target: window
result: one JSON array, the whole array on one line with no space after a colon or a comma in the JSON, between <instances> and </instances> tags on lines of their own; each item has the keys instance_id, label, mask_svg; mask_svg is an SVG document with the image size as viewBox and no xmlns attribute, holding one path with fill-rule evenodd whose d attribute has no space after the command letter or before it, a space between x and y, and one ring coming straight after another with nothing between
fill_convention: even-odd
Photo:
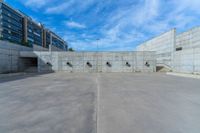
<instances>
[{"instance_id":1,"label":"window","mask_svg":"<svg viewBox=\"0 0 200 133\"><path fill-rule=\"evenodd\" d=\"M176 51L181 51L182 49L182 47L178 47L177 49L176 47Z\"/></svg>"}]
</instances>

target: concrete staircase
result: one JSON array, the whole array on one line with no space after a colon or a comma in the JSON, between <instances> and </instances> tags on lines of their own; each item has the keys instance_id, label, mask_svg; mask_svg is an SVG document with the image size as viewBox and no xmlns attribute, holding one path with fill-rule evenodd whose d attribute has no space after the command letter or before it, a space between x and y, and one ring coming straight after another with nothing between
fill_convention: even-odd
<instances>
[{"instance_id":1,"label":"concrete staircase","mask_svg":"<svg viewBox=\"0 0 200 133\"><path fill-rule=\"evenodd\" d=\"M169 66L165 64L157 64L156 67L156 71L159 72L171 72L172 70L173 69Z\"/></svg>"}]
</instances>

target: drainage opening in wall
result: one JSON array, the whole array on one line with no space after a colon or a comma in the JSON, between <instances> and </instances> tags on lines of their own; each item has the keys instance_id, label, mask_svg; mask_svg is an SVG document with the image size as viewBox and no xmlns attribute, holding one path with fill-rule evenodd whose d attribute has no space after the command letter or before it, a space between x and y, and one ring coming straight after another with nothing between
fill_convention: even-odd
<instances>
[{"instance_id":1,"label":"drainage opening in wall","mask_svg":"<svg viewBox=\"0 0 200 133\"><path fill-rule=\"evenodd\" d=\"M150 66L149 62L146 62L145 65L146 67L150 67Z\"/></svg>"},{"instance_id":2,"label":"drainage opening in wall","mask_svg":"<svg viewBox=\"0 0 200 133\"><path fill-rule=\"evenodd\" d=\"M89 62L87 62L86 65L91 68L92 66L93 65Z\"/></svg>"},{"instance_id":3,"label":"drainage opening in wall","mask_svg":"<svg viewBox=\"0 0 200 133\"><path fill-rule=\"evenodd\" d=\"M112 67L112 64L110 62L106 62L106 64L108 67Z\"/></svg>"},{"instance_id":4,"label":"drainage opening in wall","mask_svg":"<svg viewBox=\"0 0 200 133\"><path fill-rule=\"evenodd\" d=\"M131 67L131 64L128 62L126 62L126 66L129 67Z\"/></svg>"},{"instance_id":5,"label":"drainage opening in wall","mask_svg":"<svg viewBox=\"0 0 200 133\"><path fill-rule=\"evenodd\" d=\"M68 65L66 66L73 67L72 63L70 62L65 63Z\"/></svg>"},{"instance_id":6,"label":"drainage opening in wall","mask_svg":"<svg viewBox=\"0 0 200 133\"><path fill-rule=\"evenodd\" d=\"M33 73L38 72L38 61L37 57L24 57L20 59L20 68L21 70L20 71L28 72L29 73Z\"/></svg>"}]
</instances>

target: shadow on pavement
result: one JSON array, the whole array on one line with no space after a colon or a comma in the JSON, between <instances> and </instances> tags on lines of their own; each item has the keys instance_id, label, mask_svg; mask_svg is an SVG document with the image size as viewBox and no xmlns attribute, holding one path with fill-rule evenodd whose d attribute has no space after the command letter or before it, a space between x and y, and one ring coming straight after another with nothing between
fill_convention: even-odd
<instances>
[{"instance_id":1,"label":"shadow on pavement","mask_svg":"<svg viewBox=\"0 0 200 133\"><path fill-rule=\"evenodd\" d=\"M15 73L5 74L1 74L0 77L0 84L3 83L13 81L19 80L31 77L35 77L47 74L54 73L53 71L49 72L37 73L17 73L13 74Z\"/></svg>"}]
</instances>

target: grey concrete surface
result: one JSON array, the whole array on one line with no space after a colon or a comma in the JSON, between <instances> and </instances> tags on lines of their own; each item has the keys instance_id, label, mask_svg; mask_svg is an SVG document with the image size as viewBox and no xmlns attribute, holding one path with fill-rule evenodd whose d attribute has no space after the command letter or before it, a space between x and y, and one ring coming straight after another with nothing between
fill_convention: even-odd
<instances>
[{"instance_id":1,"label":"grey concrete surface","mask_svg":"<svg viewBox=\"0 0 200 133\"><path fill-rule=\"evenodd\" d=\"M158 66L165 66L172 67L173 65L173 54L174 48L176 37L176 29L171 29L171 30L160 35L149 40L138 46L137 47L137 51L156 51L156 55L157 63Z\"/></svg>"},{"instance_id":2,"label":"grey concrete surface","mask_svg":"<svg viewBox=\"0 0 200 133\"><path fill-rule=\"evenodd\" d=\"M34 75L34 78L32 75L24 77L25 76L18 76L16 81L12 78L6 79L0 79L0 133L96 133L96 117L95 113L96 105L96 90L95 77L92 75L76 75L50 74L45 75Z\"/></svg>"},{"instance_id":3,"label":"grey concrete surface","mask_svg":"<svg viewBox=\"0 0 200 133\"><path fill-rule=\"evenodd\" d=\"M155 72L156 70L156 61L155 52L151 51L135 52L129 52L126 51L122 52L34 52L34 54L38 56L38 71L41 72L53 71L60 72L60 71L72 73L83 72L90 73L103 72L107 73L118 72ZM20 52L22 56L27 55L33 55L33 53L24 52ZM51 65L48 64L50 63Z\"/></svg>"},{"instance_id":4,"label":"grey concrete surface","mask_svg":"<svg viewBox=\"0 0 200 133\"><path fill-rule=\"evenodd\" d=\"M99 125L98 127L99 133L164 133L199 133L200 129L199 122L200 124L200 85L199 80L186 78L180 78L171 76L156 74L113 74L107 74L105 75L101 75L100 88L99 117Z\"/></svg>"},{"instance_id":5,"label":"grey concrete surface","mask_svg":"<svg viewBox=\"0 0 200 133\"><path fill-rule=\"evenodd\" d=\"M187 31L180 33L176 33L176 29L173 29L152 39L145 42L144 43L137 46L137 51L156 51L156 57L157 61L156 65L160 67L164 67L174 72L183 73L196 74L200 74L200 26L197 26Z\"/></svg>"},{"instance_id":6,"label":"grey concrete surface","mask_svg":"<svg viewBox=\"0 0 200 133\"><path fill-rule=\"evenodd\" d=\"M19 76L16 78L0 79L0 132L7 133L92 133L175 133L199 133L200 129L199 122L200 124L200 83L198 79L183 78L161 74L149 73L110 73L108 74L104 73L100 74L90 73L79 74L59 73L52 73L52 74L28 76Z\"/></svg>"}]
</instances>

